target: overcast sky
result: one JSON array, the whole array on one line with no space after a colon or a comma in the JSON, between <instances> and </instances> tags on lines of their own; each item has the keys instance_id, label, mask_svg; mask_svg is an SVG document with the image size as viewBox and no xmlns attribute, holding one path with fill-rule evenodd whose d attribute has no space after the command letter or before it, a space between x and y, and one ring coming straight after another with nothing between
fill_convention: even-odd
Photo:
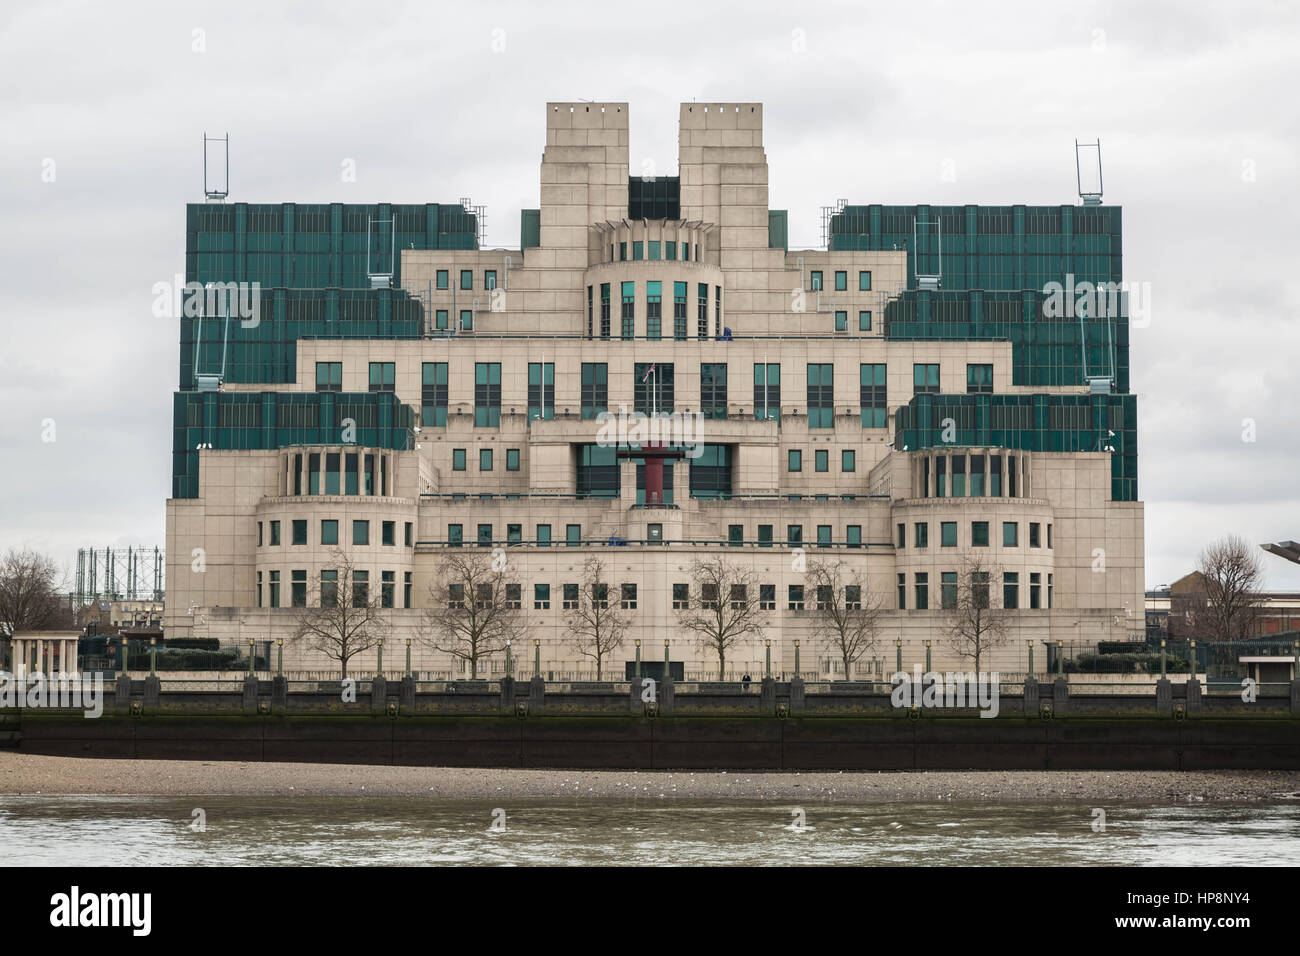
<instances>
[{"instance_id":1,"label":"overcast sky","mask_svg":"<svg viewBox=\"0 0 1300 956\"><path fill-rule=\"evenodd\" d=\"M1300 15L1294 3L837 3L330 3L6 3L0 10L0 422L0 548L30 545L73 567L78 546L162 545L170 472L172 394L178 383L178 328L151 315L152 286L184 270L185 203L202 200L202 135L231 133L231 202L454 202L466 196L487 206L487 245L518 247L520 207L536 207L546 100L629 101L632 170L675 174L678 103L685 101L763 101L772 208L789 209L791 249L820 245L820 206L835 203L1076 203L1073 140L1102 140L1106 203L1124 206L1124 276L1151 289L1151 324L1132 333L1132 381L1139 398L1140 494L1146 505L1146 582L1153 587L1185 574L1205 542L1235 532L1254 542L1300 537L1300 283L1298 279ZM1300 588L1300 568L1264 555L1270 587ZM356 182L341 181L344 161L355 162Z\"/></svg>"}]
</instances>

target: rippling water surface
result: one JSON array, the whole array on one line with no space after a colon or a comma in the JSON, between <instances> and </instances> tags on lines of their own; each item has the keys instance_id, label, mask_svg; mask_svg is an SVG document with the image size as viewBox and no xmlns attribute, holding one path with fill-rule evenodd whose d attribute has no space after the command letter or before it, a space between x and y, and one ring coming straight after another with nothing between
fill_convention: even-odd
<instances>
[{"instance_id":1,"label":"rippling water surface","mask_svg":"<svg viewBox=\"0 0 1300 956\"><path fill-rule=\"evenodd\" d=\"M500 804L505 820L492 802L394 798L304 797L0 797L0 863L39 865L363 865L367 864L588 865L798 864L959 865L1300 865L1300 804L1105 806L1105 832L1095 832L1093 806L1081 803L790 805L772 803L525 800ZM205 813L206 830L195 831L195 808Z\"/></svg>"}]
</instances>

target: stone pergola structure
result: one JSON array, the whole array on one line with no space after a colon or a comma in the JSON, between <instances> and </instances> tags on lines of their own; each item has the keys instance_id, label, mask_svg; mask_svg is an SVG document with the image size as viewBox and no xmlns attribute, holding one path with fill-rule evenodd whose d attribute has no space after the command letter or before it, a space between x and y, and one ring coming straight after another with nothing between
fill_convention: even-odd
<instances>
[{"instance_id":1,"label":"stone pergola structure","mask_svg":"<svg viewBox=\"0 0 1300 956\"><path fill-rule=\"evenodd\" d=\"M14 633L11 639L13 650L13 669L16 677L34 676L39 673L51 678L56 678L63 675L71 677L78 673L77 653L80 631L28 631Z\"/></svg>"}]
</instances>

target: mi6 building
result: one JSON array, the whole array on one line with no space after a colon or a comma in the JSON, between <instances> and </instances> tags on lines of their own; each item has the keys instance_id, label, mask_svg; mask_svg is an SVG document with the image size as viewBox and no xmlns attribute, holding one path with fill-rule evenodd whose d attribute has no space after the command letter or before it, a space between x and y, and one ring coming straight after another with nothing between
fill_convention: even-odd
<instances>
[{"instance_id":1,"label":"mi6 building","mask_svg":"<svg viewBox=\"0 0 1300 956\"><path fill-rule=\"evenodd\" d=\"M232 644L284 640L287 669L325 669L331 662L292 637L302 614L324 599L376 601L391 625L389 663L410 638L415 669L431 677L468 677L469 667L428 640L430 603L444 598L447 555L504 554L520 613L513 672L573 679L594 671L568 626L593 556L628 627L603 668L622 676L644 646L646 663L687 676L717 677L718 654L681 627L682 609L708 602L753 601L761 623L728 651L724 674L760 676L765 668L816 680L879 677L930 654L936 667L968 665L947 635L972 580L1000 625L982 669L1024 672L1030 644L1123 639L1143 626L1143 508L1137 490L1136 397L1130 392L1128 319L1122 301L1088 305L1088 290L1116 290L1122 281L1121 209L1093 201L1057 206L843 205L824 210L825 248L789 250L785 211L771 209L760 103L681 104L678 175L650 180L629 176L628 103L547 103L538 208L521 210L521 249L481 249L481 211L464 204L256 204L213 200L187 208L186 282L251 288L257 316L226 308L181 317L179 390L174 395L173 490L167 505L167 637L215 637ZM808 566L832 566L849 582L848 599L878 608L874 644L849 664L826 642ZM721 558L746 592L700 595L696 570ZM506 655L492 652L474 670L501 675ZM340 565L351 568L351 585L337 595Z\"/></svg>"}]
</instances>

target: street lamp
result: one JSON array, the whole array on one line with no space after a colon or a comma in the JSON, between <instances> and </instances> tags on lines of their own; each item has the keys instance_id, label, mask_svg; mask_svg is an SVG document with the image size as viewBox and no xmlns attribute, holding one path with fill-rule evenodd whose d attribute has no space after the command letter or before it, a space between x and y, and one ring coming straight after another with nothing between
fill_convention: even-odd
<instances>
[{"instance_id":1,"label":"street lamp","mask_svg":"<svg viewBox=\"0 0 1300 956\"><path fill-rule=\"evenodd\" d=\"M796 638L793 643L794 645L794 677L799 678L801 673L800 666L800 640Z\"/></svg>"},{"instance_id":2,"label":"street lamp","mask_svg":"<svg viewBox=\"0 0 1300 956\"><path fill-rule=\"evenodd\" d=\"M642 675L641 650L641 639L635 639L636 666L635 675L639 681Z\"/></svg>"},{"instance_id":3,"label":"street lamp","mask_svg":"<svg viewBox=\"0 0 1300 956\"><path fill-rule=\"evenodd\" d=\"M280 637L277 641L277 676L283 676L283 646L284 640Z\"/></svg>"},{"instance_id":4,"label":"street lamp","mask_svg":"<svg viewBox=\"0 0 1300 956\"><path fill-rule=\"evenodd\" d=\"M410 638L405 639L406 655L406 676L410 677L412 676L411 665L411 648L412 642Z\"/></svg>"},{"instance_id":5,"label":"street lamp","mask_svg":"<svg viewBox=\"0 0 1300 956\"><path fill-rule=\"evenodd\" d=\"M771 676L771 639L765 639L766 655L766 668L765 677L770 678Z\"/></svg>"}]
</instances>

